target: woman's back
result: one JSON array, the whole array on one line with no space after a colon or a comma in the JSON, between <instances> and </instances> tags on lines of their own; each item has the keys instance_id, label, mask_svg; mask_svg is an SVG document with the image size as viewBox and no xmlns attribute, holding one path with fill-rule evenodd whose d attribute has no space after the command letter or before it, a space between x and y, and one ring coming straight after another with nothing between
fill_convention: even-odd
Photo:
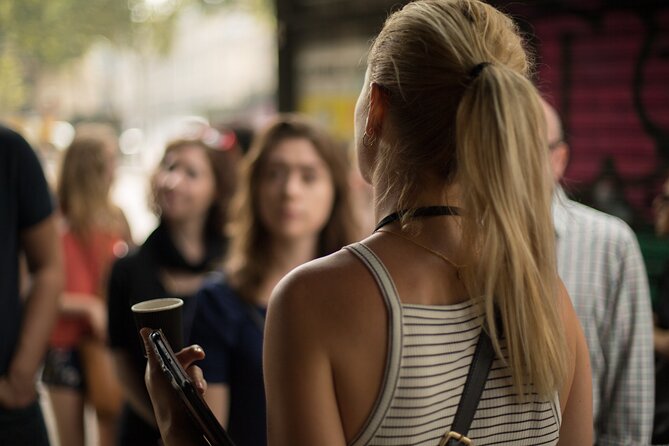
<instances>
[{"instance_id":1,"label":"woman's back","mask_svg":"<svg viewBox=\"0 0 669 446\"><path fill-rule=\"evenodd\" d=\"M265 360L268 401L280 402L268 407L269 439L290 438L291 444L307 444L314 439L332 439L327 444L438 444L440 436L449 431L462 388L481 326L476 317L476 306L467 298L454 270L445 265L443 260L421 248L387 234L375 234L364 242L387 269L398 295L394 311L389 308L377 282L381 278L348 249L294 271L276 289L267 328L276 336L267 339ZM470 433L476 444L556 444L562 411L568 399L568 386L555 398L542 400L532 396L522 405L515 401L510 372L496 358ZM417 387L410 384L417 365L426 365ZM437 321L435 330L424 320ZM573 318L565 322L568 327L576 322ZM287 367L278 363L299 365Z\"/></svg>"},{"instance_id":2,"label":"woman's back","mask_svg":"<svg viewBox=\"0 0 669 446\"><path fill-rule=\"evenodd\" d=\"M352 444L357 445L437 444L452 424L481 332L481 315L478 306L471 300L449 305L431 305L403 304L397 294L391 277L376 255L363 244L348 247L367 267L375 278L384 296L389 314L390 328L387 336L394 338L387 356L383 383L376 405L365 426ZM467 436L478 445L493 444L556 444L558 439L560 412L557 394L550 400L544 400L534 393L523 403L518 403L510 371L501 358L494 358L483 393Z\"/></svg>"}]
</instances>

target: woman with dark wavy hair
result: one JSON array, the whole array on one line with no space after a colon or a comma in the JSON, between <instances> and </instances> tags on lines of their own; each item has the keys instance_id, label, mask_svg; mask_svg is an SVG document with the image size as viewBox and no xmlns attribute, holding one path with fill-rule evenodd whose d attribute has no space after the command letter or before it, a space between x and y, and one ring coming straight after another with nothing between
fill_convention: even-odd
<instances>
[{"instance_id":1,"label":"woman with dark wavy hair","mask_svg":"<svg viewBox=\"0 0 669 446\"><path fill-rule=\"evenodd\" d=\"M213 148L198 139L175 140L167 146L163 158L153 174L150 183L152 206L159 219L159 224L137 251L115 263L111 275L109 289L109 324L110 342L115 355L117 369L127 400L122 414L119 445L158 445L159 437L149 399L143 381L143 373L146 361L140 347L131 310L131 305L145 300L168 297L178 297L184 299L184 335L188 333L195 309L195 301L192 297L201 286L208 274L219 269L227 246L227 240L224 235L228 203L234 189L237 153L235 149L221 150Z\"/></svg>"}]
</instances>

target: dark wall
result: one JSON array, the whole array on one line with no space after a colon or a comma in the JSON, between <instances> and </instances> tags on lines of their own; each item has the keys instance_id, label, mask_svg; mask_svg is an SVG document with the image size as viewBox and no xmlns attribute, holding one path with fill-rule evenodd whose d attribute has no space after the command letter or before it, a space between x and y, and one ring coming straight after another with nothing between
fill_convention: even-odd
<instances>
[{"instance_id":1,"label":"dark wall","mask_svg":"<svg viewBox=\"0 0 669 446\"><path fill-rule=\"evenodd\" d=\"M300 48L305 42L322 41L334 41L355 36L370 38L379 32L385 19L390 11L401 7L407 0L276 0L276 7L279 26L279 111L296 111L297 105L295 82L297 70L295 63L296 56Z\"/></svg>"}]
</instances>

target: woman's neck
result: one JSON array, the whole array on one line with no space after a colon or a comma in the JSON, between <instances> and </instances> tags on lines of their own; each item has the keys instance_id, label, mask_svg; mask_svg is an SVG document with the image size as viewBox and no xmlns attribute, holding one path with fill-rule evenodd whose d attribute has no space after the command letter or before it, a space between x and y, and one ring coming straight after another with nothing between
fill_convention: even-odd
<instances>
[{"instance_id":1,"label":"woman's neck","mask_svg":"<svg viewBox=\"0 0 669 446\"><path fill-rule=\"evenodd\" d=\"M419 187L417 192L411 200L411 206L401 206L399 202L399 194L393 192L380 196L377 191L383 188L375 188L374 202L375 206L375 221L377 222L392 213L408 208L413 209L428 206L446 206L459 207L460 203L460 190L458 184L453 184L445 186L434 181L424 180L424 184Z\"/></svg>"},{"instance_id":2,"label":"woman's neck","mask_svg":"<svg viewBox=\"0 0 669 446\"><path fill-rule=\"evenodd\" d=\"M202 260L205 255L205 249L203 233L204 227L204 221L200 220L192 220L180 222L169 222L167 226L174 245L188 263L196 263Z\"/></svg>"}]
</instances>

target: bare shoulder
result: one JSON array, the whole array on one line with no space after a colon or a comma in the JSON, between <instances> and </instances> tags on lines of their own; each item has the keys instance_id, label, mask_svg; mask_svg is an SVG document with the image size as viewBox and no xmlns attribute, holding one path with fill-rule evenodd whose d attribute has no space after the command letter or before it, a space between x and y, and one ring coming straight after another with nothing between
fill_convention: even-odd
<instances>
[{"instance_id":1,"label":"bare shoulder","mask_svg":"<svg viewBox=\"0 0 669 446\"><path fill-rule=\"evenodd\" d=\"M346 250L341 250L328 256L311 261L298 267L285 276L275 287L269 307L290 306L307 306L311 308L335 301L341 302L350 299L350 294L360 287L361 282L365 282L369 275L361 262L351 253Z\"/></svg>"},{"instance_id":2,"label":"bare shoulder","mask_svg":"<svg viewBox=\"0 0 669 446\"><path fill-rule=\"evenodd\" d=\"M355 273L357 269L362 271L362 265L351 253L344 249L335 253L306 263L296 268L284 277L279 283L276 288L277 292L287 290L294 292L313 287L322 288L325 292L332 286L346 286L348 281L339 281L348 274Z\"/></svg>"},{"instance_id":3,"label":"bare shoulder","mask_svg":"<svg viewBox=\"0 0 669 446\"><path fill-rule=\"evenodd\" d=\"M268 323L271 329L272 325L292 325L292 329L301 329L318 333L320 338L343 336L350 334L350 329L364 322L361 315L365 313L370 317L369 312L383 311L382 303L376 296L376 284L364 265L351 253L346 250L341 250L329 256L309 262L297 268L282 279L273 291L268 311Z\"/></svg>"}]
</instances>

